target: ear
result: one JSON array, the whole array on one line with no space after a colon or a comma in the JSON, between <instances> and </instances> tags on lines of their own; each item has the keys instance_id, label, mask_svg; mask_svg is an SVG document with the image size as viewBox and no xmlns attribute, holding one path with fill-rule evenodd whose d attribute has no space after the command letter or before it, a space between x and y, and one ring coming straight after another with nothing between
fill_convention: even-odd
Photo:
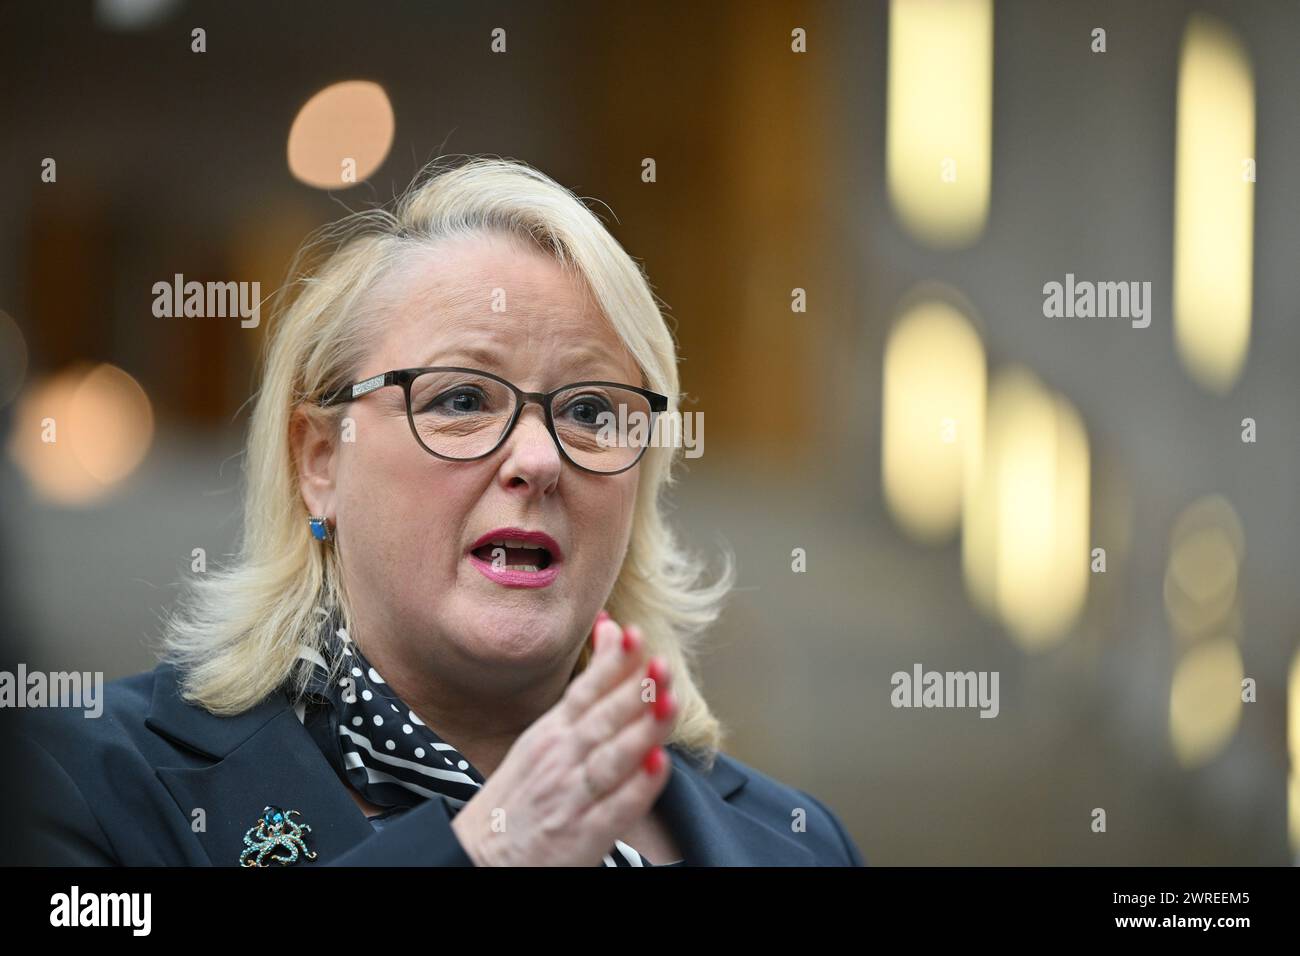
<instances>
[{"instance_id":1,"label":"ear","mask_svg":"<svg viewBox=\"0 0 1300 956\"><path fill-rule=\"evenodd\" d=\"M293 412L289 428L290 445L297 473L300 492L310 515L324 515L335 523L336 495L335 474L338 447L334 418L311 411L300 405Z\"/></svg>"}]
</instances>

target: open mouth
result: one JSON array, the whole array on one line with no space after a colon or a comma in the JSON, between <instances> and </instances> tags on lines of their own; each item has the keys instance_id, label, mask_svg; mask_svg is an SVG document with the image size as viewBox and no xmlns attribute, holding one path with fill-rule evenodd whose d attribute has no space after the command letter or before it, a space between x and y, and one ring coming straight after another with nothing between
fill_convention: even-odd
<instances>
[{"instance_id":1,"label":"open mouth","mask_svg":"<svg viewBox=\"0 0 1300 956\"><path fill-rule=\"evenodd\" d=\"M552 563L552 553L546 548L506 539L501 539L486 543L472 550L474 556L500 570L535 572L547 569Z\"/></svg>"}]
</instances>

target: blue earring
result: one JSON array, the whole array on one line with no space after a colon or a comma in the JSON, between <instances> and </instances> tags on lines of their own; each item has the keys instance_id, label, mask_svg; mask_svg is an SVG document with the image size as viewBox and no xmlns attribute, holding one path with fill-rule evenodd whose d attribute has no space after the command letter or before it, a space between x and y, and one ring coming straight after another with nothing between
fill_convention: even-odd
<instances>
[{"instance_id":1,"label":"blue earring","mask_svg":"<svg viewBox=\"0 0 1300 956\"><path fill-rule=\"evenodd\" d=\"M309 516L308 521L312 535L316 540L324 542L332 539L331 532L326 517L322 516Z\"/></svg>"}]
</instances>

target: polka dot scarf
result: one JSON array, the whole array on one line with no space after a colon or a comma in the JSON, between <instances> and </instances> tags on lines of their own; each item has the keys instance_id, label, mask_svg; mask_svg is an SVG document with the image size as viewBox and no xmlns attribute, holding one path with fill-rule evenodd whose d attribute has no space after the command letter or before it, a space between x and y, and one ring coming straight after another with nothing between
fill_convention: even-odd
<instances>
[{"instance_id":1,"label":"polka dot scarf","mask_svg":"<svg viewBox=\"0 0 1300 956\"><path fill-rule=\"evenodd\" d=\"M298 704L297 714L337 773L369 802L387 809L383 817L414 805L427 798L444 797L454 815L482 786L485 778L460 752L439 737L398 697L334 618L326 618L322 625L329 661L304 644L300 656L313 664L307 686L309 704ZM634 849L619 840L602 861L605 866L653 866ZM329 680L330 662L342 655L342 667L332 684Z\"/></svg>"}]
</instances>

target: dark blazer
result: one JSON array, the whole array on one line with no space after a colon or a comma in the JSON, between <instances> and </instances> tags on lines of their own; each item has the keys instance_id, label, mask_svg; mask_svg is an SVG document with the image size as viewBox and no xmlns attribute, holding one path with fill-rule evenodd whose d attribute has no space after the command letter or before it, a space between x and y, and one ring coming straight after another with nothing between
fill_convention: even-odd
<instances>
[{"instance_id":1,"label":"dark blazer","mask_svg":"<svg viewBox=\"0 0 1300 956\"><path fill-rule=\"evenodd\" d=\"M319 855L314 862L299 860L294 866L349 865L447 866L472 864L450 827L451 809L442 798L426 799L376 832L346 790L286 699L278 695L233 718L216 716L179 698L175 668L166 666L105 684L103 714L87 719L80 710L48 709L22 712L8 774L27 787L18 817L30 846L0 848L19 857L15 862L43 865L237 865L245 834L268 804L301 811L300 820L313 827L306 844ZM721 753L707 772L674 746L668 748L674 769L655 806L662 811L688 865L866 865L834 813L811 795L787 786ZM794 809L804 808L806 830L793 831Z\"/></svg>"}]
</instances>

